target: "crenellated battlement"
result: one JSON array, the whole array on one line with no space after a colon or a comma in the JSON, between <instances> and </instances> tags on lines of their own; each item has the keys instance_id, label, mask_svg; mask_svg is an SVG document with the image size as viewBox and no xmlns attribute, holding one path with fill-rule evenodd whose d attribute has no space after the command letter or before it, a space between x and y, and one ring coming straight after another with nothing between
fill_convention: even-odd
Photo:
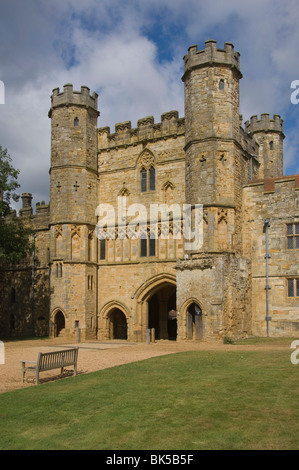
<instances>
[{"instance_id":1,"label":"crenellated battlement","mask_svg":"<svg viewBox=\"0 0 299 470\"><path fill-rule=\"evenodd\" d=\"M248 134L252 134L258 132L278 132L283 133L283 121L279 115L275 114L273 116L273 120L268 113L262 113L259 120L257 115L252 116L249 121L245 121L245 130Z\"/></svg>"},{"instance_id":2,"label":"crenellated battlement","mask_svg":"<svg viewBox=\"0 0 299 470\"><path fill-rule=\"evenodd\" d=\"M192 70L203 67L210 66L218 65L230 67L236 71L239 78L243 77L240 71L240 54L234 50L233 44L226 42L224 45L224 49L217 49L217 40L209 40L205 42L205 49L199 51L197 45L193 45L189 47L188 52L184 57L184 74L182 78L183 82L185 80L186 74Z\"/></svg>"},{"instance_id":3,"label":"crenellated battlement","mask_svg":"<svg viewBox=\"0 0 299 470\"><path fill-rule=\"evenodd\" d=\"M109 127L103 127L98 129L99 144L99 148L110 148L122 145L133 145L143 141L169 137L175 137L179 135L184 135L185 131L185 118L179 118L179 111L169 111L161 115L161 123L154 123L154 116L149 116L139 119L137 123L137 128L132 128L131 121L120 122L115 125L115 133L111 133Z\"/></svg>"},{"instance_id":4,"label":"crenellated battlement","mask_svg":"<svg viewBox=\"0 0 299 470\"><path fill-rule=\"evenodd\" d=\"M95 91L90 96L90 89L86 86L81 86L81 91L73 91L73 84L67 84L63 86L63 91L61 93L59 87L54 89L51 98L51 108L49 112L49 118L51 115L52 109L60 106L73 105L81 106L93 109L98 112L98 95Z\"/></svg>"}]
</instances>

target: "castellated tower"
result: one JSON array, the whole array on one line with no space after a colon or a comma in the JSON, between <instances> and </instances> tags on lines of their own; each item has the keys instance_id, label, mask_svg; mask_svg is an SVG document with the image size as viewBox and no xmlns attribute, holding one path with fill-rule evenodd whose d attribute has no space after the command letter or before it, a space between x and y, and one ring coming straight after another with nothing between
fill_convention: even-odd
<instances>
[{"instance_id":1,"label":"castellated tower","mask_svg":"<svg viewBox=\"0 0 299 470\"><path fill-rule=\"evenodd\" d=\"M217 48L216 40L205 41L205 49L200 51L194 46L190 47L184 59L184 74L182 78L185 89L185 114L186 202L190 204L203 204L204 241L200 250L189 253L189 259L178 261L178 304L183 303L186 297L200 298L204 301L199 307L205 318L201 319L200 335L208 337L210 332L218 332L221 337L228 331L239 332L248 328L245 324L249 317L248 312L249 302L244 300L248 292L248 283L250 264L242 255L242 186L248 177L248 156L245 155L241 145L239 103L239 81L242 77L240 69L240 57L231 43L225 43L223 49Z\"/></svg>"},{"instance_id":2,"label":"castellated tower","mask_svg":"<svg viewBox=\"0 0 299 470\"><path fill-rule=\"evenodd\" d=\"M66 84L62 93L58 88L54 89L51 99L51 108L49 113L52 123L50 186L50 195L51 199L50 212L51 242L50 250L51 258L51 324L60 329L65 329L67 334L74 332L76 327L80 328L83 337L92 336L95 329L96 295L96 241L94 235L95 221L95 211L97 191L97 118L99 114L97 107L97 93L91 96L87 87L82 86L80 92L74 91L72 84Z\"/></svg>"},{"instance_id":3,"label":"castellated tower","mask_svg":"<svg viewBox=\"0 0 299 470\"><path fill-rule=\"evenodd\" d=\"M251 117L251 119L245 123L245 131L251 136L253 136L259 145L259 153L258 157L260 165L257 177L261 179L279 177L283 175L283 141L284 137L283 130L283 121L279 115L274 115L272 120L268 113L263 113L259 120L256 115Z\"/></svg>"},{"instance_id":4,"label":"castellated tower","mask_svg":"<svg viewBox=\"0 0 299 470\"><path fill-rule=\"evenodd\" d=\"M185 86L185 112L186 134L185 142L186 168L186 202L192 204L202 203L205 207L205 216L209 221L209 234L205 238L205 248L214 251L226 249L235 250L240 248L240 236L236 225L240 211L242 183L241 173L242 169L241 154L239 142L240 127L239 104L239 80L242 76L239 63L239 53L234 51L233 45L225 42L224 49L218 49L216 41L210 40L205 43L204 51L198 51L196 46L191 46L184 58L184 74L182 78ZM218 237L218 215L227 219L227 230Z\"/></svg>"}]
</instances>

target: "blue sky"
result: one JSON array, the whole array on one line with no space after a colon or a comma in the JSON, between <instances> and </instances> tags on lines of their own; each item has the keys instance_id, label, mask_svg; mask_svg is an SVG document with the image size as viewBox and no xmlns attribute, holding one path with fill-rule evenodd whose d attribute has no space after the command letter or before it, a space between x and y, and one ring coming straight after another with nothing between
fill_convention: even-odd
<instances>
[{"instance_id":1,"label":"blue sky","mask_svg":"<svg viewBox=\"0 0 299 470\"><path fill-rule=\"evenodd\" d=\"M244 122L256 113L280 114L283 119L286 138L284 142L285 174L299 173L299 106L291 103L291 82L299 79L298 45L299 41L299 5L297 0L252 0L248 2L236 0L110 0L0 0L0 79L5 83L5 104L0 106L0 145L8 149L15 167L20 169L21 192L33 192L34 203L49 199L50 121L47 117L52 89L71 82L78 91L84 85L99 93L99 109L101 113L97 127L109 126L113 132L115 123L130 120L135 128L138 119L152 114L159 123L161 114L170 110L178 110L180 116L184 117L183 86L181 80L184 56L189 46L196 43L201 50L206 39L215 39L221 49L225 42L232 42L241 55L240 111Z\"/></svg>"}]
</instances>

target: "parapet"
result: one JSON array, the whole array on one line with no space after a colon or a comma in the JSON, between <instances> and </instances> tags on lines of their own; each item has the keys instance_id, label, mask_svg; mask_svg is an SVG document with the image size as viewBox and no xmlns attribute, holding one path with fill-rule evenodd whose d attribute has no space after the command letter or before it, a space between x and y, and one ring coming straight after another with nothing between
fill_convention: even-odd
<instances>
[{"instance_id":1,"label":"parapet","mask_svg":"<svg viewBox=\"0 0 299 470\"><path fill-rule=\"evenodd\" d=\"M49 112L49 117L51 117L51 113L54 108L62 106L73 105L81 106L94 109L99 115L98 110L98 95L95 91L90 96L90 89L86 86L81 86L81 91L73 91L73 84L66 84L63 88L63 92L60 92L60 89L58 88L53 89L53 93L51 97L51 108Z\"/></svg>"},{"instance_id":2,"label":"parapet","mask_svg":"<svg viewBox=\"0 0 299 470\"><path fill-rule=\"evenodd\" d=\"M126 121L115 125L115 133L110 133L110 127L103 127L98 129L99 143L99 148L107 148L118 147L124 145L135 145L146 140L156 140L161 138L176 137L180 135L184 135L185 129L185 122L184 118L179 118L179 115L177 111L169 111L161 115L161 123L154 123L154 116L149 116L139 119L137 123L137 128L132 128L131 121Z\"/></svg>"},{"instance_id":3,"label":"parapet","mask_svg":"<svg viewBox=\"0 0 299 470\"><path fill-rule=\"evenodd\" d=\"M184 74L181 80L185 81L186 74L192 70L208 66L213 66L217 65L222 66L226 66L234 70L237 74L238 78L242 78L242 75L240 71L240 54L234 50L233 44L226 42L224 45L224 49L217 49L217 41L213 40L209 40L205 42L205 49L198 51L197 45L193 45L189 47L188 52L184 57Z\"/></svg>"},{"instance_id":4,"label":"parapet","mask_svg":"<svg viewBox=\"0 0 299 470\"><path fill-rule=\"evenodd\" d=\"M250 121L245 121L245 130L248 134L252 134L258 132L278 132L283 134L283 121L279 115L275 114L273 115L273 119L270 119L270 115L266 113L263 113L258 121L258 115L251 116Z\"/></svg>"}]
</instances>

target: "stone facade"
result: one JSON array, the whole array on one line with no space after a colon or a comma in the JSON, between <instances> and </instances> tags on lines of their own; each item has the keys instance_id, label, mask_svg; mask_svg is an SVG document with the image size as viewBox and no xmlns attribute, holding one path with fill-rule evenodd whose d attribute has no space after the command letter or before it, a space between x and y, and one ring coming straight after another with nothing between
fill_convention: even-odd
<instances>
[{"instance_id":1,"label":"stone facade","mask_svg":"<svg viewBox=\"0 0 299 470\"><path fill-rule=\"evenodd\" d=\"M33 258L22 266L8 267L2 273L3 293L0 325L4 335L23 334L64 334L72 338L80 331L81 339L145 341L147 329L154 329L156 339L222 340L225 336L237 338L253 335L266 336L295 335L299 327L299 278L298 274L299 232L299 176L283 176L283 122L279 115L254 116L242 126L239 108L240 55L229 42L220 50L214 40L208 40L203 51L192 45L184 58L185 117L181 118L175 110L163 113L158 124L151 115L140 119L134 129L129 121L116 124L114 133L107 127L97 127L98 114L97 93L91 94L86 86L75 92L71 84L65 85L63 91L53 89L49 115L52 125L51 136L50 205L38 204L36 215L32 215L31 194L24 194L20 216L28 218L35 232L35 250ZM197 205L202 205L202 245L187 245L183 236L183 209L184 205L189 205L194 219ZM169 208L169 224L165 226L160 214L153 228L148 217L154 205ZM104 232L106 237L101 240L97 228L111 208L115 211L116 227L107 222ZM145 238L130 235L140 205L146 210L139 220L139 229ZM269 284L266 290L266 237L269 251L267 276ZM270 225L266 234L265 219L269 219Z\"/></svg>"}]
</instances>

